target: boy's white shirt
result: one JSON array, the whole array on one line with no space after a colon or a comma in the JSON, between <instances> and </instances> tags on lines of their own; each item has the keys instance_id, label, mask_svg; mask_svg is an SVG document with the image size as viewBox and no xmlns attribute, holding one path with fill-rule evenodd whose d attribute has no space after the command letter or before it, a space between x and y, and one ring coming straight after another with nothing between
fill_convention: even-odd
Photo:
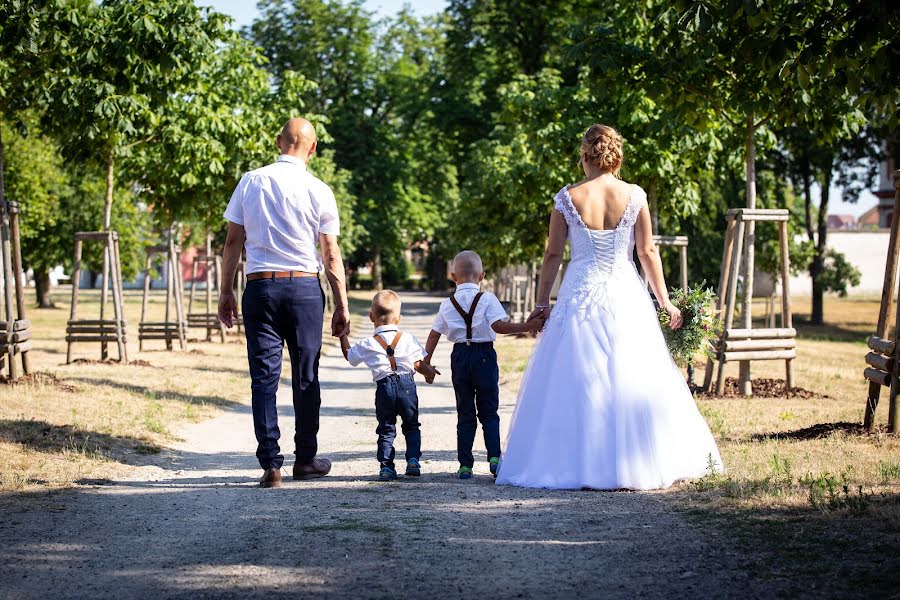
<instances>
[{"instance_id":1,"label":"boy's white shirt","mask_svg":"<svg viewBox=\"0 0 900 600\"><path fill-rule=\"evenodd\" d=\"M385 350L372 335L359 341L350 348L347 355L348 362L354 367L364 362L372 373L373 381L377 381L394 373L391 368L389 358ZM397 367L396 374L415 374L414 364L423 359L425 355L424 348L414 335L408 332L403 332L397 346L394 350L394 356ZM378 326L374 331L374 335L379 335L388 345L392 343L399 329L397 324Z\"/></svg>"},{"instance_id":2,"label":"boy's white shirt","mask_svg":"<svg viewBox=\"0 0 900 600\"><path fill-rule=\"evenodd\" d=\"M496 334L491 327L496 321L505 321L509 318L496 296L489 292L485 292L480 299L473 316L472 327L472 342L478 343L493 342L496 338ZM445 299L441 304L432 326L433 330L445 336L453 343L459 343L466 342L466 326L463 318L452 304L449 299ZM468 312L475 296L480 290L479 284L473 283L463 283L458 285L454 295L463 310Z\"/></svg>"}]
</instances>

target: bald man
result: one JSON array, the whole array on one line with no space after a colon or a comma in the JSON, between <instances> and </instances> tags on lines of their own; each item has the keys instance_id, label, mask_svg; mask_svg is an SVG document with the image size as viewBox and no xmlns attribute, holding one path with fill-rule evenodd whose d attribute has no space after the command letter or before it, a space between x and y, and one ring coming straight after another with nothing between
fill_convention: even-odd
<instances>
[{"instance_id":1,"label":"bald man","mask_svg":"<svg viewBox=\"0 0 900 600\"><path fill-rule=\"evenodd\" d=\"M317 276L324 269L336 302L330 329L337 338L350 332L343 264L337 241L340 222L335 197L329 186L308 172L306 167L317 148L316 130L308 120L294 117L285 123L275 142L281 153L277 162L244 174L223 214L229 225L224 251L223 282L234 282L242 248L246 248L246 288L241 301L251 381L252 408L259 463L263 470L261 487L279 487L282 482L281 468L284 460L279 444L280 432L277 419L276 394L280 380L283 345L288 347L291 364L291 379L296 425L293 479L321 478L330 471L331 461L316 456L321 398L318 371L322 339L324 296ZM230 329L237 314L237 302L231 285L222 285L218 309L219 319Z\"/></svg>"}]
</instances>

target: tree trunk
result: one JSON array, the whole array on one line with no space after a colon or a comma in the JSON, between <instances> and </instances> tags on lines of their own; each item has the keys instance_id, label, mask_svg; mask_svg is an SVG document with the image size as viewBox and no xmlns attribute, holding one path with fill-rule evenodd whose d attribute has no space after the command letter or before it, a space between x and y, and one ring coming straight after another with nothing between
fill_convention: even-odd
<instances>
[{"instance_id":1,"label":"tree trunk","mask_svg":"<svg viewBox=\"0 0 900 600\"><path fill-rule=\"evenodd\" d=\"M0 205L5 211L5 182L4 178L5 166L5 150L2 135L2 118L0 118Z\"/></svg>"},{"instance_id":2,"label":"tree trunk","mask_svg":"<svg viewBox=\"0 0 900 600\"><path fill-rule=\"evenodd\" d=\"M824 269L824 262L827 245L827 216L830 197L830 186L832 178L830 165L823 173L822 189L817 221L817 238L815 242L813 259L809 270L812 283L811 314L811 324L820 325L824 323L824 289L818 278Z\"/></svg>"},{"instance_id":3,"label":"tree trunk","mask_svg":"<svg viewBox=\"0 0 900 600\"><path fill-rule=\"evenodd\" d=\"M658 190L658 181L656 177L650 179L647 193L652 225L652 233L658 236L659 230Z\"/></svg>"},{"instance_id":4,"label":"tree trunk","mask_svg":"<svg viewBox=\"0 0 900 600\"><path fill-rule=\"evenodd\" d=\"M35 270L34 274L36 297L38 308L46 309L55 308L51 295L51 283L49 271L43 269L39 270Z\"/></svg>"},{"instance_id":5,"label":"tree trunk","mask_svg":"<svg viewBox=\"0 0 900 600\"><path fill-rule=\"evenodd\" d=\"M745 149L745 182L746 207L752 209L756 209L756 175L755 164L756 152L755 139L756 127L754 124L754 116L750 115L747 120L746 148Z\"/></svg>"},{"instance_id":6,"label":"tree trunk","mask_svg":"<svg viewBox=\"0 0 900 600\"><path fill-rule=\"evenodd\" d=\"M113 200L114 172L114 159L113 154L111 151L107 159L106 193L104 215L104 222L103 227L106 232L111 228L111 212Z\"/></svg>"},{"instance_id":7,"label":"tree trunk","mask_svg":"<svg viewBox=\"0 0 900 600\"><path fill-rule=\"evenodd\" d=\"M744 283L744 292L742 306L742 313L743 327L749 330L752 326L752 306L755 248L755 225L754 221L748 221L745 226ZM745 155L746 207L750 209L756 209L756 175L755 164L756 152L755 139L756 127L754 123L754 115L750 114L747 119L747 126ZM740 361L740 385L741 393L745 396L750 396L752 393L749 361Z\"/></svg>"},{"instance_id":8,"label":"tree trunk","mask_svg":"<svg viewBox=\"0 0 900 600\"><path fill-rule=\"evenodd\" d=\"M430 260L431 267L429 275L431 290L443 292L447 289L447 262L438 258Z\"/></svg>"},{"instance_id":9,"label":"tree trunk","mask_svg":"<svg viewBox=\"0 0 900 600\"><path fill-rule=\"evenodd\" d=\"M373 248L372 276L373 284L373 289L380 292L383 288L382 263L382 253L381 248L377 246Z\"/></svg>"},{"instance_id":10,"label":"tree trunk","mask_svg":"<svg viewBox=\"0 0 900 600\"><path fill-rule=\"evenodd\" d=\"M815 238L812 223L812 209L811 186L811 167L809 157L805 153L801 158L802 164L801 168L803 181L805 210L805 226L809 241L815 243Z\"/></svg>"}]
</instances>

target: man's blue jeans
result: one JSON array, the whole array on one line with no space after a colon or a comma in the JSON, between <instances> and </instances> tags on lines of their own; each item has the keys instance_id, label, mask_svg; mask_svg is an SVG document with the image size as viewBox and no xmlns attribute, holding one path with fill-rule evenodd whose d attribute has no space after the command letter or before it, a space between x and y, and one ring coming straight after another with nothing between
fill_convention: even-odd
<instances>
[{"instance_id":1,"label":"man's blue jeans","mask_svg":"<svg viewBox=\"0 0 900 600\"><path fill-rule=\"evenodd\" d=\"M278 443L280 436L277 417L276 396L281 374L283 345L287 345L291 363L291 378L296 425L295 450L297 463L309 463L316 455L321 400L318 370L322 339L324 296L317 277L259 279L248 282L242 298L242 311L247 345L252 394L252 408L255 433L258 444L256 455L262 468L281 468L284 459Z\"/></svg>"}]
</instances>

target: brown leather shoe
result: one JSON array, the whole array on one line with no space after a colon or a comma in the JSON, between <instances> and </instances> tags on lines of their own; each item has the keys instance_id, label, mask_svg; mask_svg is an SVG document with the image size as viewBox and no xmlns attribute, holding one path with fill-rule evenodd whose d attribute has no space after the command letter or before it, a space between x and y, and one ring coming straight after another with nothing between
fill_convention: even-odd
<instances>
[{"instance_id":1,"label":"brown leather shoe","mask_svg":"<svg viewBox=\"0 0 900 600\"><path fill-rule=\"evenodd\" d=\"M326 458L315 458L308 464L295 463L293 467L293 480L299 480L310 479L323 477L329 473L332 465L331 461Z\"/></svg>"},{"instance_id":2,"label":"brown leather shoe","mask_svg":"<svg viewBox=\"0 0 900 600\"><path fill-rule=\"evenodd\" d=\"M260 481L260 487L265 488L276 488L282 486L283 478L280 469L272 467L266 470L265 471Z\"/></svg>"}]
</instances>

